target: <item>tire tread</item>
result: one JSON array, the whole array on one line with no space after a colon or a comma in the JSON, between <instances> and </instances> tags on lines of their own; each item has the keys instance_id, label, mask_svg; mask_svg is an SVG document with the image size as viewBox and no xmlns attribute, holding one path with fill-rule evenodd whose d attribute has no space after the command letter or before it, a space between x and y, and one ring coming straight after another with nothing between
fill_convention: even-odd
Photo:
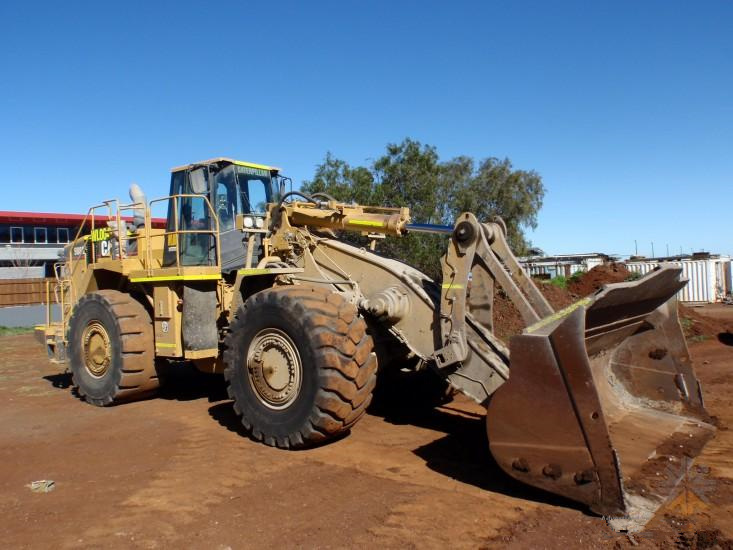
<instances>
[{"instance_id":1,"label":"tire tread","mask_svg":"<svg viewBox=\"0 0 733 550\"><path fill-rule=\"evenodd\" d=\"M115 328L120 344L120 354L122 361L119 380L109 394L99 398L94 398L86 394L78 375L72 367L72 381L78 395L91 404L99 406L107 406L144 397L155 391L160 386L155 364L154 339L152 321L148 312L143 306L128 294L115 290L106 289L90 293L82 297L76 305L69 322L71 327L87 302L96 302L109 310L115 320Z\"/></svg>"},{"instance_id":2,"label":"tire tread","mask_svg":"<svg viewBox=\"0 0 733 550\"><path fill-rule=\"evenodd\" d=\"M367 333L367 325L359 315L356 307L339 294L321 288L292 286L271 288L254 295L241 306L229 330L225 344L224 360L226 367L224 373L229 386L228 394L234 401L234 409L241 418L244 427L254 439L279 448L300 448L312 446L337 437L349 431L364 414L371 401L372 393L376 383L377 364L372 337ZM267 427L254 427L242 412L244 408L237 403L237 396L232 386L239 358L239 346L232 340L243 327L247 307L264 303L278 305L303 322L311 336L318 369L318 387L313 408L302 428L284 437L273 437L260 432Z\"/></svg>"}]
</instances>

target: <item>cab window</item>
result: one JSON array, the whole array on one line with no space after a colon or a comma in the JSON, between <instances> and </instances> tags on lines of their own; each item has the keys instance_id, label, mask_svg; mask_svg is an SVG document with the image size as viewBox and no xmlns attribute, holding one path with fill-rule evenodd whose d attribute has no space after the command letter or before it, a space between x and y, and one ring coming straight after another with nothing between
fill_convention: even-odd
<instances>
[{"instance_id":1,"label":"cab window","mask_svg":"<svg viewBox=\"0 0 733 550\"><path fill-rule=\"evenodd\" d=\"M214 193L212 199L212 205L218 217L221 231L233 230L235 223L235 219L238 212L238 205L236 187L236 180L233 168L229 166L217 173L215 177L215 182Z\"/></svg>"},{"instance_id":2,"label":"cab window","mask_svg":"<svg viewBox=\"0 0 733 550\"><path fill-rule=\"evenodd\" d=\"M239 209L241 213L248 214L264 214L266 209L266 204L272 201L272 180L271 175L268 170L247 167L243 166L237 166L236 174L239 186Z\"/></svg>"}]
</instances>

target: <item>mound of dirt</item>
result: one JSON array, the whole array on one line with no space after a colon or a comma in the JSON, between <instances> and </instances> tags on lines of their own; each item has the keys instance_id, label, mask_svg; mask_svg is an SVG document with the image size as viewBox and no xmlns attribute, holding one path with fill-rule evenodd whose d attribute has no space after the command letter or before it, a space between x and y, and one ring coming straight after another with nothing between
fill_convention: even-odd
<instances>
[{"instance_id":1,"label":"mound of dirt","mask_svg":"<svg viewBox=\"0 0 733 550\"><path fill-rule=\"evenodd\" d=\"M519 312L514 305L503 291L499 289L495 296L494 309L494 328L498 337L506 342L511 336L519 334L526 327ZM578 299L578 296L571 294L568 290L543 281L535 281L538 287L551 306L556 310L566 307Z\"/></svg>"},{"instance_id":2,"label":"mound of dirt","mask_svg":"<svg viewBox=\"0 0 733 550\"><path fill-rule=\"evenodd\" d=\"M733 323L704 314L705 308L695 308L679 304L678 311L681 325L686 338L690 343L694 343L709 339L720 339L721 341L733 339ZM731 335L727 339L726 335Z\"/></svg>"},{"instance_id":3,"label":"mound of dirt","mask_svg":"<svg viewBox=\"0 0 733 550\"><path fill-rule=\"evenodd\" d=\"M588 272L569 282L567 288L562 288L545 281L537 280L534 282L555 310L559 310L588 295L592 294L606 284L627 281L631 273L624 264L613 262L595 267ZM690 344L710 339L719 339L725 343L733 342L733 324L727 320L705 315L705 308L694 308L679 304L680 321L686 338ZM525 325L518 311L503 291L498 288L494 304L494 330L498 337L506 342L513 336L521 333Z\"/></svg>"},{"instance_id":4,"label":"mound of dirt","mask_svg":"<svg viewBox=\"0 0 733 550\"><path fill-rule=\"evenodd\" d=\"M505 342L508 342L511 336L519 334L525 326L519 312L506 295L500 290L495 294L493 315L494 325L494 331L499 338Z\"/></svg>"},{"instance_id":5,"label":"mound of dirt","mask_svg":"<svg viewBox=\"0 0 733 550\"><path fill-rule=\"evenodd\" d=\"M542 293L555 310L559 310L571 304L581 298L597 291L605 284L626 281L631 274L623 263L613 262L597 266L586 273L569 282L567 288L562 288L545 281L536 280L535 282ZM512 336L520 333L526 327L518 311L504 293L500 289L496 294L494 306L494 321L495 331L498 337L506 342Z\"/></svg>"},{"instance_id":6,"label":"mound of dirt","mask_svg":"<svg viewBox=\"0 0 733 550\"><path fill-rule=\"evenodd\" d=\"M564 308L576 301L580 297L564 288L562 288L546 282L541 282L538 286L544 296L555 310L559 310Z\"/></svg>"},{"instance_id":7,"label":"mound of dirt","mask_svg":"<svg viewBox=\"0 0 733 550\"><path fill-rule=\"evenodd\" d=\"M568 287L569 292L580 297L586 296L593 293L598 290L604 285L610 283L622 282L628 279L631 275L625 264L616 262L609 262L595 267L575 280L570 280Z\"/></svg>"}]
</instances>

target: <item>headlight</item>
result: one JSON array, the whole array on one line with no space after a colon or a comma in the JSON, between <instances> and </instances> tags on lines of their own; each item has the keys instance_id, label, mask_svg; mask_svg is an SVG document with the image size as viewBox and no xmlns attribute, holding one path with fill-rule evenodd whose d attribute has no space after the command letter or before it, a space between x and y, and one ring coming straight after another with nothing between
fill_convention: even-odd
<instances>
[{"instance_id":1,"label":"headlight","mask_svg":"<svg viewBox=\"0 0 733 550\"><path fill-rule=\"evenodd\" d=\"M252 218L253 217L245 216L243 221L245 229L246 228L252 228L254 225L254 219Z\"/></svg>"},{"instance_id":2,"label":"headlight","mask_svg":"<svg viewBox=\"0 0 733 550\"><path fill-rule=\"evenodd\" d=\"M264 224L264 219L259 217L257 218L255 218L255 224L256 228L261 229L263 228Z\"/></svg>"}]
</instances>

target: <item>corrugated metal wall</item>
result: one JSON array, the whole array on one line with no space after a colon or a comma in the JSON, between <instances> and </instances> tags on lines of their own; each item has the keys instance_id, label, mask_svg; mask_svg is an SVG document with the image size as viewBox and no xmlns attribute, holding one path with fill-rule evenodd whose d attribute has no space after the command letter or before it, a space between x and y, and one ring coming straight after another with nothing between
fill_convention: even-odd
<instances>
[{"instance_id":1,"label":"corrugated metal wall","mask_svg":"<svg viewBox=\"0 0 733 550\"><path fill-rule=\"evenodd\" d=\"M568 277L574 273L580 271L586 271L588 270L585 265L576 263L574 264L561 263L549 264L546 263L540 264L523 263L523 267L528 270L531 276L547 275L551 278L558 276L564 276Z\"/></svg>"},{"instance_id":2,"label":"corrugated metal wall","mask_svg":"<svg viewBox=\"0 0 733 550\"><path fill-rule=\"evenodd\" d=\"M594 267L603 263L603 259L599 258L591 258L579 263L573 263L561 261L551 263L551 262L524 260L520 262L525 269L533 276L547 275L551 278L558 276L563 276L568 277L579 271L588 271Z\"/></svg>"},{"instance_id":3,"label":"corrugated metal wall","mask_svg":"<svg viewBox=\"0 0 733 550\"><path fill-rule=\"evenodd\" d=\"M677 294L680 300L686 302L705 302L712 303L720 300L720 296L731 291L730 273L731 269L731 260L727 258L716 258L714 259L686 260L668 262L672 264L681 266L683 270L683 276L688 279L688 284ZM659 262L650 261L626 262L629 270L645 274L660 266Z\"/></svg>"}]
</instances>

